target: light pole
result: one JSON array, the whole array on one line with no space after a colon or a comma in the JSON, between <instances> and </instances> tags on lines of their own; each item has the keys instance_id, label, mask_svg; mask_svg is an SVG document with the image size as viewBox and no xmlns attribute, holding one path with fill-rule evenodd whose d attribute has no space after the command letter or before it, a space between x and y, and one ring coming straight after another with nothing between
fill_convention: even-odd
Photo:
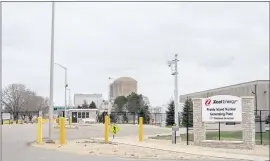
<instances>
[{"instance_id":1,"label":"light pole","mask_svg":"<svg viewBox=\"0 0 270 161\"><path fill-rule=\"evenodd\" d=\"M0 28L1 26L0 33L0 66L1 64L0 69L0 101L1 99L0 104L0 112L2 112L2 65L3 67L2 62L2 2L0 2Z\"/></svg>"},{"instance_id":2,"label":"light pole","mask_svg":"<svg viewBox=\"0 0 270 161\"><path fill-rule=\"evenodd\" d=\"M66 96L68 84L67 83L67 68L57 63L53 63L56 65L64 69L65 71L65 101L64 114L65 119L66 117L66 113L67 101Z\"/></svg>"},{"instance_id":3,"label":"light pole","mask_svg":"<svg viewBox=\"0 0 270 161\"><path fill-rule=\"evenodd\" d=\"M175 121L176 126L179 126L178 117L178 110L179 112L178 107L178 68L177 64L178 66L178 61L179 61L177 57L178 57L178 54L175 54L175 59L171 61L168 62L168 66L171 67L172 72L172 76L173 74L175 78L174 84L175 82L175 91L174 89L175 98L174 102L175 106L175 114L174 114L175 116L174 121L175 119L174 123Z\"/></svg>"},{"instance_id":4,"label":"light pole","mask_svg":"<svg viewBox=\"0 0 270 161\"><path fill-rule=\"evenodd\" d=\"M114 91L111 91L111 85L110 80L114 80L113 79L112 77L108 77L109 85L109 91L108 95L109 93L108 99L109 103L111 101L111 97L112 93L110 93Z\"/></svg>"},{"instance_id":5,"label":"light pole","mask_svg":"<svg viewBox=\"0 0 270 161\"><path fill-rule=\"evenodd\" d=\"M69 107L71 108L72 105L71 100L71 93L70 88L67 88L67 89L69 92Z\"/></svg>"},{"instance_id":6,"label":"light pole","mask_svg":"<svg viewBox=\"0 0 270 161\"><path fill-rule=\"evenodd\" d=\"M0 33L0 118L1 118L0 120L2 124L2 65L3 67L2 62L2 2L0 2L0 28L1 26ZM2 157L2 152L0 152L0 153ZM2 132L2 127L1 129L1 134ZM2 150L2 145L1 148Z\"/></svg>"},{"instance_id":7,"label":"light pole","mask_svg":"<svg viewBox=\"0 0 270 161\"><path fill-rule=\"evenodd\" d=\"M53 142L52 138L53 122L53 105L54 107L53 98L53 91L54 69L54 23L55 13L54 15L55 8L55 4L56 3L52 2L52 15L51 32L51 51L50 68L50 100L49 117L49 142Z\"/></svg>"}]
</instances>

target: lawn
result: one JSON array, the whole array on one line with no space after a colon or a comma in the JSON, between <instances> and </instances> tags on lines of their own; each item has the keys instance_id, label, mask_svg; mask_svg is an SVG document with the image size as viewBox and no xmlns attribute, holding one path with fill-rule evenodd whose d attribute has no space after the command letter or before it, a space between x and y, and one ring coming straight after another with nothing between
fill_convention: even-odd
<instances>
[{"instance_id":1,"label":"lawn","mask_svg":"<svg viewBox=\"0 0 270 161\"><path fill-rule=\"evenodd\" d=\"M241 141L242 139L242 131L221 131L220 134L220 140L237 141ZM218 131L210 131L206 133L206 140L219 140L219 135ZM266 133L262 133L262 144L265 145L269 145L269 137L270 133L268 130ZM166 135L164 136L160 136L152 137L151 139L169 140L171 140L171 135ZM256 133L255 137L256 139L256 144L261 144L261 139L260 133ZM187 139L187 135L185 134L181 134L181 140L186 141ZM189 136L189 141L193 141L193 134L190 133Z\"/></svg>"},{"instance_id":2,"label":"lawn","mask_svg":"<svg viewBox=\"0 0 270 161\"><path fill-rule=\"evenodd\" d=\"M3 124L5 125L10 124L16 124L16 121L12 120L8 121L10 120L3 120ZM18 124L21 124L22 122L22 120L18 120ZM1 124L1 123L0 122L0 124Z\"/></svg>"}]
</instances>

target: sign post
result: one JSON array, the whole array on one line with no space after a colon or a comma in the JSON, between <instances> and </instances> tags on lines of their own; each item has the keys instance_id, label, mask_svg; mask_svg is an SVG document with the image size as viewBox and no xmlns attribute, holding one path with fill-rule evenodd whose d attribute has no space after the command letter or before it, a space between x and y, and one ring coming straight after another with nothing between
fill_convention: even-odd
<instances>
[{"instance_id":1,"label":"sign post","mask_svg":"<svg viewBox=\"0 0 270 161\"><path fill-rule=\"evenodd\" d=\"M176 144L177 138L177 131L179 131L179 127L177 126L173 126L172 129L172 144Z\"/></svg>"}]
</instances>

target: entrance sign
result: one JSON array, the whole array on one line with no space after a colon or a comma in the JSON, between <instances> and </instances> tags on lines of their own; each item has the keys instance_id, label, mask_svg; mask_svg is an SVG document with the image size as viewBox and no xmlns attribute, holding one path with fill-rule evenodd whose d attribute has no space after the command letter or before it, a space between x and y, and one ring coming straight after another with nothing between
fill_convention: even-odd
<instances>
[{"instance_id":1,"label":"entrance sign","mask_svg":"<svg viewBox=\"0 0 270 161\"><path fill-rule=\"evenodd\" d=\"M202 100L202 121L205 122L241 122L242 120L242 102L240 97L228 95L217 95Z\"/></svg>"},{"instance_id":2,"label":"entrance sign","mask_svg":"<svg viewBox=\"0 0 270 161\"><path fill-rule=\"evenodd\" d=\"M11 117L10 113L2 113L2 120L10 120L11 118Z\"/></svg>"}]
</instances>

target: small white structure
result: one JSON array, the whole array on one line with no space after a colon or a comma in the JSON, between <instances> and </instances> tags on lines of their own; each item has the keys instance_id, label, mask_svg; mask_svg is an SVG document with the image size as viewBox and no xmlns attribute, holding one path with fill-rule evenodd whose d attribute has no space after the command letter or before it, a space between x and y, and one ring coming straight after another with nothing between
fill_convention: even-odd
<instances>
[{"instance_id":1,"label":"small white structure","mask_svg":"<svg viewBox=\"0 0 270 161\"><path fill-rule=\"evenodd\" d=\"M70 116L71 116L72 122L73 123L81 123L86 124L95 123L97 122L98 114L98 109L69 109L67 112L69 117Z\"/></svg>"}]
</instances>

